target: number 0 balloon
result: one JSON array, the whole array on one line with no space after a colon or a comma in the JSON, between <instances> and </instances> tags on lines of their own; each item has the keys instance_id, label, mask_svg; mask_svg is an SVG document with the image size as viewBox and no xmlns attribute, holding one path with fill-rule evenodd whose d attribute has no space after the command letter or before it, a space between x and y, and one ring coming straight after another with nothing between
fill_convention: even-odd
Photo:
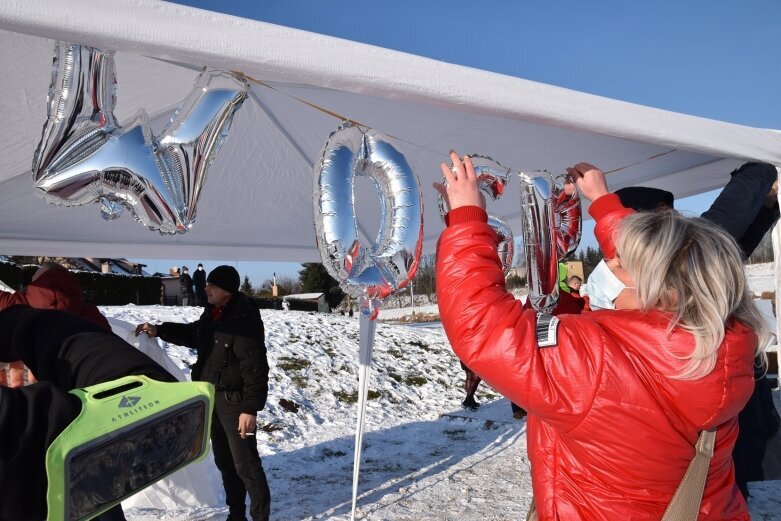
<instances>
[{"instance_id":1,"label":"number 0 balloon","mask_svg":"<svg viewBox=\"0 0 781 521\"><path fill-rule=\"evenodd\" d=\"M419 181L402 154L391 145L383 135L373 130L364 131L348 123L343 125L330 135L316 167L313 199L316 237L320 254L327 271L353 296L375 304L362 310L376 309L376 304L397 290L406 287L415 275L421 254L423 222L422 201ZM373 244L359 238L354 199L355 179L360 176L368 178L374 183L380 202L381 224Z\"/></svg>"},{"instance_id":2,"label":"number 0 balloon","mask_svg":"<svg viewBox=\"0 0 781 521\"><path fill-rule=\"evenodd\" d=\"M315 169L313 196L316 239L324 266L349 294L358 298L360 303L359 397L355 441L351 520L355 515L366 400L377 315L381 301L396 291L405 288L413 279L420 259L423 233L423 213L420 184L403 155L381 134L373 130L364 131L346 122L329 136ZM358 176L369 178L374 184L380 201L381 225L373 242L361 241L355 210L354 191L355 181Z\"/></svg>"}]
</instances>

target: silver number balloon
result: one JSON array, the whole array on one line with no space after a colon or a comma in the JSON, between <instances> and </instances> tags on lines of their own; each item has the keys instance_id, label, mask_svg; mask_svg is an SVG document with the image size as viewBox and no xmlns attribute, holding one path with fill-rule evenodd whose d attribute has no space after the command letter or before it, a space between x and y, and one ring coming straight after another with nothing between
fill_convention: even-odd
<instances>
[{"instance_id":1,"label":"silver number balloon","mask_svg":"<svg viewBox=\"0 0 781 521\"><path fill-rule=\"evenodd\" d=\"M422 248L423 210L419 181L402 154L381 134L373 130L364 131L346 122L329 136L315 169L313 197L316 235L320 254L327 271L340 282L344 290L364 303L361 312L376 315L377 304L395 291L406 287L413 278L417 269ZM373 182L380 199L381 225L375 240L370 245L360 240L356 219L354 201L354 184L357 176L366 177Z\"/></svg>"},{"instance_id":2,"label":"silver number balloon","mask_svg":"<svg viewBox=\"0 0 781 521\"><path fill-rule=\"evenodd\" d=\"M478 188L493 200L497 200L502 196L511 177L511 170L503 166L496 161L488 157L479 155L470 155L474 166L478 182ZM514 237L511 229L505 222L493 215L489 215L488 224L494 229L499 239L497 250L504 275L511 269L514 256ZM445 216L450 210L446 201L440 193L437 198L440 215L443 221ZM444 179L443 184L447 184Z\"/></svg>"},{"instance_id":3,"label":"silver number balloon","mask_svg":"<svg viewBox=\"0 0 781 521\"><path fill-rule=\"evenodd\" d=\"M520 173L521 187L521 203L523 226L523 236L527 265L527 276L530 302L535 309L544 313L551 313L557 304L559 295L559 262L575 251L579 242L581 230L581 208L579 198L573 184L564 176L554 178L549 172L540 171L528 173Z\"/></svg>"},{"instance_id":4,"label":"silver number balloon","mask_svg":"<svg viewBox=\"0 0 781 521\"><path fill-rule=\"evenodd\" d=\"M58 42L56 46L48 102L48 116L33 162L33 185L49 203L73 207L101 201L101 216L108 221L118 218L124 208L130 209L136 220L161 233L182 233L190 229L195 220L197 204L209 167L227 136L233 118L250 90L244 78L218 71L204 71L196 80L194 88L184 100L160 135L154 136L143 108L127 123L120 126L113 114L117 89L113 53L81 45Z\"/></svg>"}]
</instances>

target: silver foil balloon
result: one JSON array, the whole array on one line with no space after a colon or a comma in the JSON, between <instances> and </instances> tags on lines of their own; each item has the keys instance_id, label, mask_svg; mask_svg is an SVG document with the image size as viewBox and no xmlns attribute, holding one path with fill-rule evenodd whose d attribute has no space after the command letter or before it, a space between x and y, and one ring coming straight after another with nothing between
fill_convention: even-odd
<instances>
[{"instance_id":1,"label":"silver foil balloon","mask_svg":"<svg viewBox=\"0 0 781 521\"><path fill-rule=\"evenodd\" d=\"M502 196L511 177L511 170L487 156L475 155L470 155L477 176L478 188L493 200L497 200ZM494 229L499 239L497 250L504 275L508 272L512 266L514 255L514 236L509 226L496 216L488 215L488 224ZM450 209L445 198L439 193L438 198L438 207L442 221ZM448 184L443 178L443 184Z\"/></svg>"},{"instance_id":2,"label":"silver foil balloon","mask_svg":"<svg viewBox=\"0 0 781 521\"><path fill-rule=\"evenodd\" d=\"M504 221L494 216L489 215L488 220L488 225L491 226L498 236L499 241L497 251L504 275L506 275L512 266L515 250L514 237L511 229Z\"/></svg>"},{"instance_id":3,"label":"silver foil balloon","mask_svg":"<svg viewBox=\"0 0 781 521\"><path fill-rule=\"evenodd\" d=\"M142 109L128 122L120 127L113 113L116 97L116 82L113 53L81 45L57 42L48 101L48 118L43 128L42 137L34 156L32 171L34 186L49 203L67 206L78 206L101 201L101 216L108 221L118 218L124 208L130 209L137 221L163 234L184 233L194 224L198 201L209 167L227 136L234 115L248 94L249 84L241 77L218 71L204 71L196 80L193 90L184 100L160 135L156 137L150 128L146 112Z\"/></svg>"},{"instance_id":4,"label":"silver foil balloon","mask_svg":"<svg viewBox=\"0 0 781 521\"><path fill-rule=\"evenodd\" d=\"M521 187L521 204L523 227L523 236L527 265L527 276L530 302L535 309L544 313L550 314L557 304L559 295L559 261L563 260L576 249L579 242L581 230L581 209L577 191L564 175L555 179L549 172L540 171L528 173L520 173Z\"/></svg>"},{"instance_id":5,"label":"silver foil balloon","mask_svg":"<svg viewBox=\"0 0 781 521\"><path fill-rule=\"evenodd\" d=\"M578 192L568 175L555 177L554 201L555 237L556 237L558 261L562 262L572 255L577 249L580 241L582 229L582 207Z\"/></svg>"},{"instance_id":6,"label":"silver foil balloon","mask_svg":"<svg viewBox=\"0 0 781 521\"><path fill-rule=\"evenodd\" d=\"M316 238L324 266L349 294L358 298L360 303L360 319L359 390L355 442L351 519L355 519L362 444L370 370L378 310L382 299L407 286L415 275L421 255L423 231L423 208L419 181L402 154L392 146L383 135L373 130L364 131L346 122L329 136L315 169L313 196ZM381 223L375 240L370 244L360 241L355 211L354 189L356 179L360 175L373 181L380 201Z\"/></svg>"},{"instance_id":7,"label":"silver foil balloon","mask_svg":"<svg viewBox=\"0 0 781 521\"><path fill-rule=\"evenodd\" d=\"M327 270L341 285L346 292L362 301L361 313L376 315L377 303L395 291L406 287L413 278L417 269L422 248L423 216L422 197L418 178L412 171L403 154L393 147L383 135L371 129L366 132L346 122L329 136L315 169L313 196L316 238L321 258ZM380 200L381 224L374 242L368 244L359 237L354 201L354 185L357 176L366 177L373 182Z\"/></svg>"}]
</instances>

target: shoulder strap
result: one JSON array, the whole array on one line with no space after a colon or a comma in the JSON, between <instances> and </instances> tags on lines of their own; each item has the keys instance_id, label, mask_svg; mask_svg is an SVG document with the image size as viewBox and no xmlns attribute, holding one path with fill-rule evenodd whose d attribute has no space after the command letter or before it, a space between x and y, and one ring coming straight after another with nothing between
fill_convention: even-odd
<instances>
[{"instance_id":1,"label":"shoulder strap","mask_svg":"<svg viewBox=\"0 0 781 521\"><path fill-rule=\"evenodd\" d=\"M661 521L695 521L698 516L705 484L711 459L714 453L716 433L715 429L711 431L702 430L695 446L696 452L684 476L668 506Z\"/></svg>"}]
</instances>

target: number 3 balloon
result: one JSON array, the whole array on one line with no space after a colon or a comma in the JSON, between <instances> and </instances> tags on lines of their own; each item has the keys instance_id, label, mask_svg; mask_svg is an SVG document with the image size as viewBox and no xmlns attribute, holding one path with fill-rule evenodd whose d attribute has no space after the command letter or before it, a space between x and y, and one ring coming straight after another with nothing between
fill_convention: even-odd
<instances>
[{"instance_id":1,"label":"number 3 balloon","mask_svg":"<svg viewBox=\"0 0 781 521\"><path fill-rule=\"evenodd\" d=\"M479 189L494 200L498 200L502 195L510 178L511 170L503 166L489 157L477 155L470 155L475 169ZM511 267L514 256L514 236L509 226L496 216L489 215L488 223L497 234L499 241L497 251L505 275ZM445 214L450 210L443 196L438 194L438 204L441 217L444 221Z\"/></svg>"},{"instance_id":2,"label":"number 3 balloon","mask_svg":"<svg viewBox=\"0 0 781 521\"><path fill-rule=\"evenodd\" d=\"M85 46L58 42L55 49L52 77L48 99L48 116L33 162L33 184L49 203L74 207L101 200L103 218L109 220L118 218L123 208L128 208L137 220L160 233L183 233L194 223L198 199L206 178L207 170L227 136L235 112L246 98L249 87L245 79L217 71L203 72L197 79L193 90L184 100L160 135L154 136L143 108L126 125L120 126L113 113L116 99L116 82L113 53Z\"/></svg>"}]
</instances>

